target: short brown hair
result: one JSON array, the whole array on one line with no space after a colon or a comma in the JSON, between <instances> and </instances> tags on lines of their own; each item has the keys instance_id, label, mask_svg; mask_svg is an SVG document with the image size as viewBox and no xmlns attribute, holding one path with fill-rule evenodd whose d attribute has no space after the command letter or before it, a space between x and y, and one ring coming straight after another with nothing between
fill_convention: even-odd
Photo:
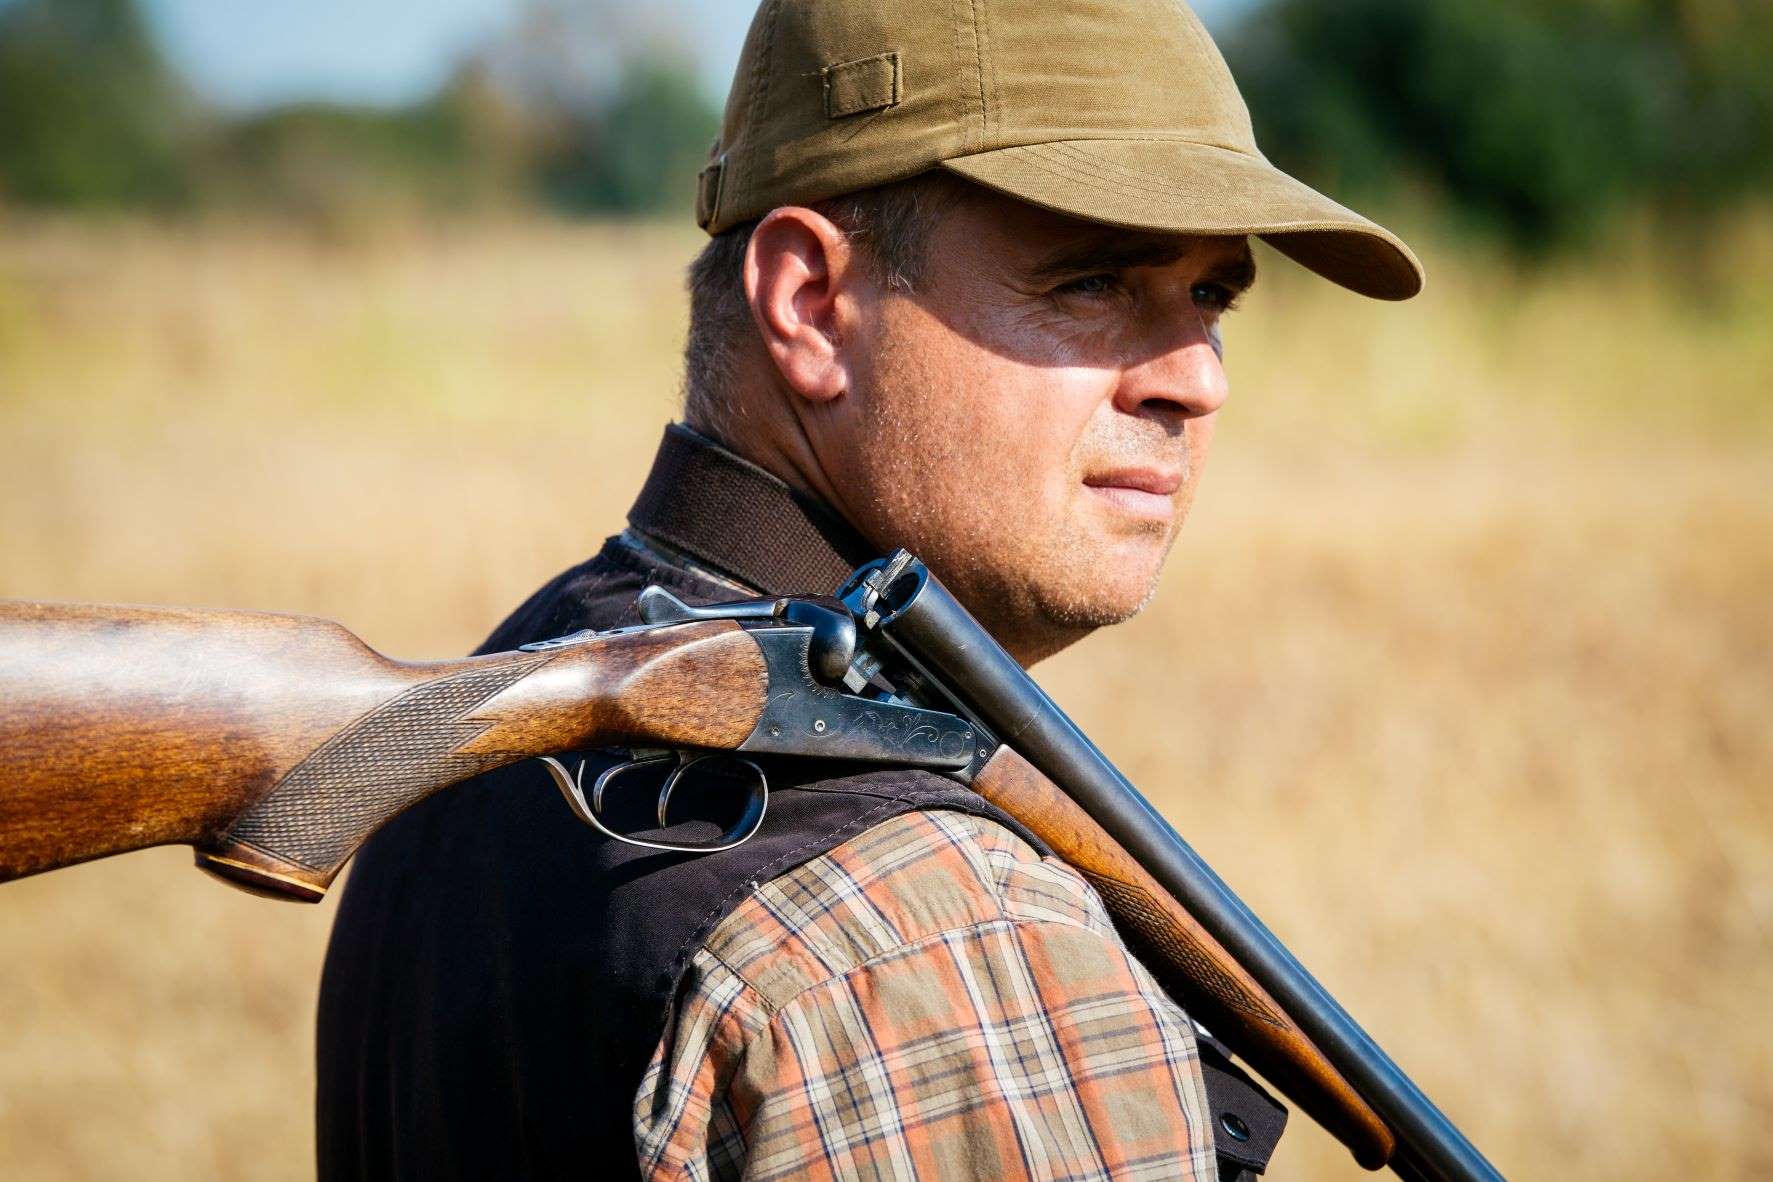
<instances>
[{"instance_id":1,"label":"short brown hair","mask_svg":"<svg viewBox=\"0 0 1773 1182\"><path fill-rule=\"evenodd\" d=\"M734 419L743 414L735 381L739 348L754 329L743 288L743 267L751 236L759 221L753 220L732 227L713 237L687 269L690 311L684 358L684 417L693 427L727 439ZM814 203L811 207L841 229L860 249L877 279L894 290L910 291L924 281L928 241L943 217L971 186L953 175L933 170L898 182Z\"/></svg>"}]
</instances>

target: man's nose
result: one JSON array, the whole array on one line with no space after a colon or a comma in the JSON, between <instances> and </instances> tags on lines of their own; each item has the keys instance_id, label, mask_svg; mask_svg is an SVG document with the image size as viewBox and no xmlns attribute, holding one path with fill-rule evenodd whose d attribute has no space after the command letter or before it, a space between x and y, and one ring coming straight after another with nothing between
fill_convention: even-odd
<instances>
[{"instance_id":1,"label":"man's nose","mask_svg":"<svg viewBox=\"0 0 1773 1182\"><path fill-rule=\"evenodd\" d=\"M1229 387L1216 340L1204 319L1193 308L1173 322L1165 339L1143 359L1124 369L1115 396L1116 408L1128 414L1185 419L1201 417L1219 410L1229 396Z\"/></svg>"}]
</instances>

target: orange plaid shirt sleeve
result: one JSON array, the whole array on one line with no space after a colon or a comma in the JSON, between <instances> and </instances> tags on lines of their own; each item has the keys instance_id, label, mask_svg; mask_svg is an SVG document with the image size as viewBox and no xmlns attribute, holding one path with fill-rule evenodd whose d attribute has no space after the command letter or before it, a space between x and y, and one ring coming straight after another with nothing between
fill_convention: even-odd
<instances>
[{"instance_id":1,"label":"orange plaid shirt sleeve","mask_svg":"<svg viewBox=\"0 0 1773 1182\"><path fill-rule=\"evenodd\" d=\"M1119 941L1096 894L1076 873L989 820L952 812L913 812L888 821L759 888L720 924L694 957L634 1106L641 1173L649 1179L1066 1179L1213 1179L1217 1176L1193 1026Z\"/></svg>"}]
</instances>

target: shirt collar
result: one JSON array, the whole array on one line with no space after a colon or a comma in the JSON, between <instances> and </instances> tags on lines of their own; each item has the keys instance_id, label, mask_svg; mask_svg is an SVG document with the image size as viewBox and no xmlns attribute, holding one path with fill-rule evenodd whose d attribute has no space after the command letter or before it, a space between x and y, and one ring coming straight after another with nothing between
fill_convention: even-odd
<instances>
[{"instance_id":1,"label":"shirt collar","mask_svg":"<svg viewBox=\"0 0 1773 1182\"><path fill-rule=\"evenodd\" d=\"M757 465L683 424L668 425L648 477L628 517L631 527L646 540L675 551L718 574L770 595L833 594L854 568L879 556L879 552L825 504L795 489Z\"/></svg>"}]
</instances>

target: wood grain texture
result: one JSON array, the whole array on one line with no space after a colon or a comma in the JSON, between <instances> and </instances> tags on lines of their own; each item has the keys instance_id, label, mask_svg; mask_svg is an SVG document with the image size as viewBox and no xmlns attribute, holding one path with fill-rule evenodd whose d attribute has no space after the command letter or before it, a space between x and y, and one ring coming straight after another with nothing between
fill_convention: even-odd
<instances>
[{"instance_id":1,"label":"wood grain texture","mask_svg":"<svg viewBox=\"0 0 1773 1182\"><path fill-rule=\"evenodd\" d=\"M152 845L180 843L196 846L199 865L247 888L284 898L319 899L349 856L377 828L432 792L491 768L532 756L612 744L731 748L748 736L764 706L768 675L758 645L730 621L704 622L605 637L553 650L496 654L450 662L404 663L381 657L336 623L311 618L252 613L0 602L0 881Z\"/></svg>"},{"instance_id":2,"label":"wood grain texture","mask_svg":"<svg viewBox=\"0 0 1773 1182\"><path fill-rule=\"evenodd\" d=\"M1129 945L1163 986L1191 1013L1287 1096L1346 1145L1364 1168L1378 1169L1388 1161L1396 1145L1392 1132L1276 1003L1198 922L1146 871L1109 834L1042 773L1005 744L973 781L976 792L1021 822L1094 885Z\"/></svg>"}]
</instances>

